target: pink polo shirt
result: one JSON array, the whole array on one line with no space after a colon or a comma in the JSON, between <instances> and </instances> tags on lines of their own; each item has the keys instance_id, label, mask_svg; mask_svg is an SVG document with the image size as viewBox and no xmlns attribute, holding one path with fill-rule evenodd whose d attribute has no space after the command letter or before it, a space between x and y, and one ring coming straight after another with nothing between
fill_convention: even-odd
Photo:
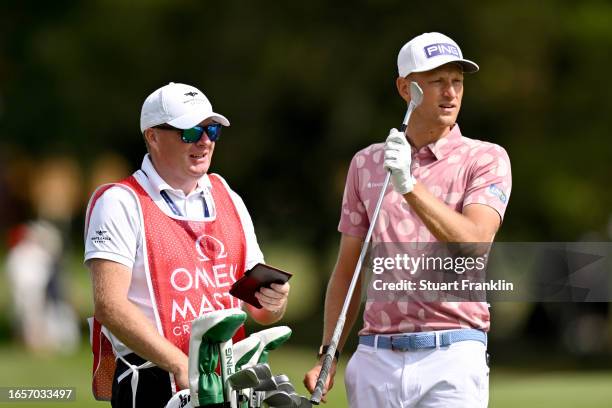
<instances>
[{"instance_id":1,"label":"pink polo shirt","mask_svg":"<svg viewBox=\"0 0 612 408\"><path fill-rule=\"evenodd\" d=\"M446 137L412 152L412 173L416 180L455 211L462 212L464 207L471 204L484 204L496 210L502 219L509 199L511 188L511 175L510 162L506 151L498 145L462 136L457 123ZM359 334L386 334L461 328L476 328L488 331L490 326L490 317L487 304L483 302L435 302L410 301L386 302L367 300L364 315L364 325ZM386 175L383 167L384 155L384 143L377 143L359 151L352 159L346 181L340 222L338 228L341 233L364 238ZM389 184L372 237L372 242L404 242L417 243L437 241L421 220L400 194Z\"/></svg>"}]
</instances>

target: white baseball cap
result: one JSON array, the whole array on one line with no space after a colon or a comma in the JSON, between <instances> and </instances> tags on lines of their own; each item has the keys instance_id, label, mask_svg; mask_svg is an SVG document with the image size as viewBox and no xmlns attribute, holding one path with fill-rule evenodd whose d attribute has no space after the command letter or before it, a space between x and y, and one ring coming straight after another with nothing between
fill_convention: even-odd
<instances>
[{"instance_id":1,"label":"white baseball cap","mask_svg":"<svg viewBox=\"0 0 612 408\"><path fill-rule=\"evenodd\" d=\"M398 55L397 63L399 76L404 77L413 72L423 72L431 70L450 62L455 62L462 66L464 72L469 73L473 73L479 71L479 66L472 61L463 58L461 50L455 41L443 34L435 32L430 32L419 35L408 42L402 47Z\"/></svg>"},{"instance_id":2,"label":"white baseball cap","mask_svg":"<svg viewBox=\"0 0 612 408\"><path fill-rule=\"evenodd\" d=\"M142 107L140 121L140 128L142 133L148 128L166 123L174 127L181 129L188 129L197 125L205 119L212 118L217 122L225 126L229 126L230 124L227 118L213 111L211 104L205 95L199 90L192 86L184 84L171 82L150 94L145 100Z\"/></svg>"}]
</instances>

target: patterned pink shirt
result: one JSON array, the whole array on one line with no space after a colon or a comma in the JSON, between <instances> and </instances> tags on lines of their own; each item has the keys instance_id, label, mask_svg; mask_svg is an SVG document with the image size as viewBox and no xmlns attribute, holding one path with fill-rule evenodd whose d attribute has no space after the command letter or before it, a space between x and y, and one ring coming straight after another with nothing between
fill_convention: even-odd
<instances>
[{"instance_id":1,"label":"patterned pink shirt","mask_svg":"<svg viewBox=\"0 0 612 408\"><path fill-rule=\"evenodd\" d=\"M455 211L460 212L469 204L483 204L495 209L503 220L511 189L511 170L508 155L502 147L491 143L472 139L462 136L457 123L446 137L412 152L412 173L416 180ZM476 328L488 331L490 326L490 317L487 304L483 302L438 302L406 301L386 302L367 300L364 314L364 325L359 334L387 334L462 328ZM383 167L384 155L384 143L377 143L359 151L352 159L346 181L340 222L338 228L341 233L364 238L386 175ZM389 184L372 237L372 242L401 242L420 243L437 241L424 224L400 194Z\"/></svg>"}]
</instances>

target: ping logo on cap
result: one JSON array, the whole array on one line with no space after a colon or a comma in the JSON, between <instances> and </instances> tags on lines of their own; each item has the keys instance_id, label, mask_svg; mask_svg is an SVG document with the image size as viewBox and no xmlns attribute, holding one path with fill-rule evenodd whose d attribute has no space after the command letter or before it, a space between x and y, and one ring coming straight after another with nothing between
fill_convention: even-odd
<instances>
[{"instance_id":1,"label":"ping logo on cap","mask_svg":"<svg viewBox=\"0 0 612 408\"><path fill-rule=\"evenodd\" d=\"M438 43L436 44L432 44L425 47L424 50L427 58L431 58L436 56L445 55L453 55L461 58L459 50L456 46L446 43Z\"/></svg>"}]
</instances>

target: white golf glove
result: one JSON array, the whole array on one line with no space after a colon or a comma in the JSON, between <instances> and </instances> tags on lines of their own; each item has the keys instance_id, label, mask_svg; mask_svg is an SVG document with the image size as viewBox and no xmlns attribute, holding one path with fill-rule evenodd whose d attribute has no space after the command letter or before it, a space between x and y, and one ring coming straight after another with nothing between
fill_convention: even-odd
<instances>
[{"instance_id":1,"label":"white golf glove","mask_svg":"<svg viewBox=\"0 0 612 408\"><path fill-rule=\"evenodd\" d=\"M384 150L384 168L391 171L391 181L395 190L402 195L412 191L416 181L411 174L411 147L403 132L399 131L393 127L390 131L385 143Z\"/></svg>"}]
</instances>

